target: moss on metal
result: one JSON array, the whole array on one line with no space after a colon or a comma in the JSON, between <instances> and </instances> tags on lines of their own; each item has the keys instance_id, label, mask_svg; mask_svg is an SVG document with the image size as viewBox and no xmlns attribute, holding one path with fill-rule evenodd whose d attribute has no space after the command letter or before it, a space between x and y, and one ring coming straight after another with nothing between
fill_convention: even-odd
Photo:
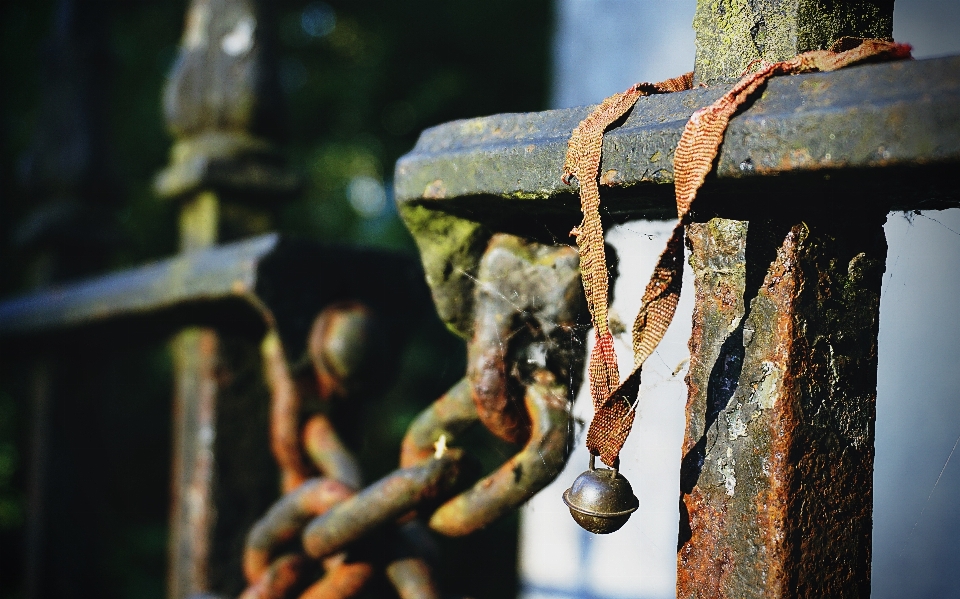
<instances>
[{"instance_id":1,"label":"moss on metal","mask_svg":"<svg viewBox=\"0 0 960 599\"><path fill-rule=\"evenodd\" d=\"M892 34L893 1L759 0L700 0L695 14L694 25L697 43L695 73L695 82L708 84L736 80L753 61L775 62L784 60L804 51L827 48L840 37L890 38Z\"/></svg>"},{"instance_id":2,"label":"moss on metal","mask_svg":"<svg viewBox=\"0 0 960 599\"><path fill-rule=\"evenodd\" d=\"M488 229L479 223L432 209L419 203L400 204L400 214L415 240L421 255L426 277L439 316L451 331L464 338L468 338L472 332L474 286L480 260L492 234Z\"/></svg>"}]
</instances>

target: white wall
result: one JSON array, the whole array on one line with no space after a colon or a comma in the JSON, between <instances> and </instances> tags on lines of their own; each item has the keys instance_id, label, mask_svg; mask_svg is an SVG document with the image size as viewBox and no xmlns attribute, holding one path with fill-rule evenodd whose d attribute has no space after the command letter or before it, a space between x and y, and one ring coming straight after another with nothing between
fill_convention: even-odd
<instances>
[{"instance_id":1,"label":"white wall","mask_svg":"<svg viewBox=\"0 0 960 599\"><path fill-rule=\"evenodd\" d=\"M890 248L881 299L875 485L873 598L960 597L960 451L945 463L960 434L960 209L914 215L911 223L901 213L890 214L885 230ZM640 510L619 533L597 537L581 531L570 517L559 495L588 464L582 434L566 471L523 510L520 565L524 599L668 598L674 596L679 462L686 392L683 379L690 327L692 284L687 279L678 314L663 343L645 367L638 421L621 455L622 468L641 500ZM638 81L658 81L692 69L694 55L692 21L696 1L604 0L558 0L555 46L554 108L594 103ZM665 242L670 223L637 221L612 229L607 238L619 252L621 268L613 308L629 327L653 264ZM897 1L894 38L913 44L916 58L960 53L960 1ZM584 386L575 409L576 416L589 423L593 411ZM628 332L617 347L623 370L631 357Z\"/></svg>"},{"instance_id":2,"label":"white wall","mask_svg":"<svg viewBox=\"0 0 960 599\"><path fill-rule=\"evenodd\" d=\"M960 598L960 450L946 463L960 435L960 209L913 215L912 224L901 214L889 214L885 230L890 249L881 293L874 500L873 598Z\"/></svg>"},{"instance_id":3,"label":"white wall","mask_svg":"<svg viewBox=\"0 0 960 599\"><path fill-rule=\"evenodd\" d=\"M581 431L566 469L551 486L542 491L523 509L521 524L521 574L527 599L595 599L621 597L665 598L674 596L678 513L680 448L683 440L687 343L691 332L692 276L690 268L684 270L684 289L675 319L654 355L645 363L637 417L634 428L621 453L621 471L632 484L641 506L621 530L609 535L592 535L579 528L560 499L563 492L588 465L588 453L584 445L585 429ZM629 372L632 362L630 331L646 283L674 225L670 222L634 222L613 228L605 236L619 254L620 276L615 285L611 315L618 315L628 330L615 343L622 372ZM588 424L594 412L586 383L576 401L574 415Z\"/></svg>"}]
</instances>

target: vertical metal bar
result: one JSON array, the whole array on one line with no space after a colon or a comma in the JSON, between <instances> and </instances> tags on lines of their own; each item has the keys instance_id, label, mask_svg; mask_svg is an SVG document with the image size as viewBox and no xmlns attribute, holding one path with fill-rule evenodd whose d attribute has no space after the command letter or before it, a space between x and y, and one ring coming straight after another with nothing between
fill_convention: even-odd
<instances>
[{"instance_id":1,"label":"vertical metal bar","mask_svg":"<svg viewBox=\"0 0 960 599\"><path fill-rule=\"evenodd\" d=\"M196 327L184 330L176 335L172 342L174 387L173 410L173 486L169 548L171 568L168 573L168 592L170 597L186 597L211 590L208 569L216 514L213 490L215 479L214 446L219 385L218 381L219 337L214 329ZM182 204L180 216L180 237L181 251L188 252L215 245L217 241L219 202L215 193L202 191Z\"/></svg>"},{"instance_id":2,"label":"vertical metal bar","mask_svg":"<svg viewBox=\"0 0 960 599\"><path fill-rule=\"evenodd\" d=\"M208 564L211 550L210 544L216 515L214 507L213 486L215 480L214 448L217 400L219 388L217 377L219 338L214 330L202 328L191 328L178 333L171 345L174 359L174 428L173 489L169 546L171 566L168 575L168 592L170 597L184 597L209 590Z\"/></svg>"},{"instance_id":3,"label":"vertical metal bar","mask_svg":"<svg viewBox=\"0 0 960 599\"><path fill-rule=\"evenodd\" d=\"M271 216L244 218L253 208L236 211L240 219L226 219L220 209L233 195L274 200L296 188L296 180L280 164L269 140L279 134L279 92L269 49L269 23L258 0L193 0L189 3L179 57L163 92L166 121L176 138L169 165L155 180L158 195L180 202L180 251L196 251L245 234L258 233ZM243 586L239 536L266 506L261 487L275 488L274 470L268 466L252 474L237 471L235 460L257 465L259 450L253 442L261 439L231 420L244 417L231 412L241 405L251 426L266 430L266 414L258 412L259 399L266 405L265 389L258 385L257 341L226 335L202 327L181 331L173 341L175 387L174 408L174 444L168 597L176 599L212 592L235 595ZM268 457L266 438L261 449ZM218 448L230 447L228 456Z\"/></svg>"},{"instance_id":4,"label":"vertical metal bar","mask_svg":"<svg viewBox=\"0 0 960 599\"><path fill-rule=\"evenodd\" d=\"M678 597L718 597L869 596L873 447L879 294L886 248L878 218L858 225L773 224L759 219L749 222L716 219L689 227L696 292L682 477L681 529L678 552Z\"/></svg>"},{"instance_id":5,"label":"vertical metal bar","mask_svg":"<svg viewBox=\"0 0 960 599\"><path fill-rule=\"evenodd\" d=\"M744 206L717 208L717 215L734 215L739 221L717 218L688 226L696 295L681 476L680 535L678 542L678 597L868 597L870 592L872 481L880 284L887 250L882 228L885 212L844 214L804 209L810 198L790 197L744 200ZM737 77L752 59L781 60L807 50L825 47L842 35L888 38L892 28L892 4L876 11L876 4L843 2L813 10L800 1L790 0L726 14L718 3L699 1L695 25L697 32L697 80L709 83Z\"/></svg>"}]
</instances>

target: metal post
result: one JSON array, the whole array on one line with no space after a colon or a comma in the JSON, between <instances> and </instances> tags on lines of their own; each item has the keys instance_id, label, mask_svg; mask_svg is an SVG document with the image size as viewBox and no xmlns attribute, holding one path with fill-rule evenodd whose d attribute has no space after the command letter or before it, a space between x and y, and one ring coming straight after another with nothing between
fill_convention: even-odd
<instances>
[{"instance_id":1,"label":"metal post","mask_svg":"<svg viewBox=\"0 0 960 599\"><path fill-rule=\"evenodd\" d=\"M179 57L165 88L164 107L168 125L176 138L170 165L155 180L158 195L180 201L180 251L192 252L232 238L263 231L264 224L269 225L272 206L257 206L255 201L270 198L272 202L296 190L297 179L284 169L270 140L280 134L280 101L264 12L256 0L193 0L188 8ZM244 583L228 566L239 562L234 538L263 507L264 493L246 493L249 503L230 513L218 513L216 495L229 494L239 479L258 489L269 488L270 465L252 478L222 473L227 468L216 449L226 441L217 422L226 417L219 413L265 391L257 384L256 342L238 337L224 338L211 328L189 328L173 339L175 389L174 406L174 448L168 597L175 599L211 592L237 593ZM266 431L265 412L258 420L255 408L248 422L255 438L258 423ZM225 200L238 207L228 219L221 212ZM252 390L229 384L239 380L253 386Z\"/></svg>"},{"instance_id":2,"label":"metal post","mask_svg":"<svg viewBox=\"0 0 960 599\"><path fill-rule=\"evenodd\" d=\"M712 84L725 81L735 81L753 61L775 62L788 59L802 52L827 48L841 37L891 38L893 27L893 0L844 0L827 3L816 3L803 0L769 0L762 2L738 0L698 0L694 23L696 43L695 83Z\"/></svg>"},{"instance_id":3,"label":"metal post","mask_svg":"<svg viewBox=\"0 0 960 599\"><path fill-rule=\"evenodd\" d=\"M869 597L870 591L872 493L879 295L887 248L882 229L886 208L845 212L820 198L794 197L788 192L782 197L744 197L733 206L701 206L698 222L687 228L696 294L688 385L687 420L681 472L680 535L678 542L678 597ZM780 60L804 51L825 47L841 35L888 38L892 27L892 4L842 3L818 11L793 1L755 10L748 4L700 1L697 14L697 80L711 83L737 77L752 59Z\"/></svg>"}]
</instances>

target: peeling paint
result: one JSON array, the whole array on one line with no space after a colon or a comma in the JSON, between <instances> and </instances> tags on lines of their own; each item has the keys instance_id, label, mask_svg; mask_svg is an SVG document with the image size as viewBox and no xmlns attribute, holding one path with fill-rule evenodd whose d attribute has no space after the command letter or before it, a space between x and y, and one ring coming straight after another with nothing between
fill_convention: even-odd
<instances>
[{"instance_id":1,"label":"peeling paint","mask_svg":"<svg viewBox=\"0 0 960 599\"><path fill-rule=\"evenodd\" d=\"M735 493L737 482L735 474L735 466L736 462L733 455L733 451L731 447L727 447L725 459L719 459L717 471L721 476L723 484L727 495L733 497Z\"/></svg>"},{"instance_id":2,"label":"peeling paint","mask_svg":"<svg viewBox=\"0 0 960 599\"><path fill-rule=\"evenodd\" d=\"M728 439L732 441L740 437L743 437L747 435L747 425L742 419L740 414L736 414L731 421L728 420L729 424L728 431Z\"/></svg>"},{"instance_id":3,"label":"peeling paint","mask_svg":"<svg viewBox=\"0 0 960 599\"><path fill-rule=\"evenodd\" d=\"M761 365L763 375L756 387L751 399L754 400L761 409L770 409L774 407L776 403L777 395L780 389L780 383L782 374L775 364L771 361L763 361Z\"/></svg>"}]
</instances>

